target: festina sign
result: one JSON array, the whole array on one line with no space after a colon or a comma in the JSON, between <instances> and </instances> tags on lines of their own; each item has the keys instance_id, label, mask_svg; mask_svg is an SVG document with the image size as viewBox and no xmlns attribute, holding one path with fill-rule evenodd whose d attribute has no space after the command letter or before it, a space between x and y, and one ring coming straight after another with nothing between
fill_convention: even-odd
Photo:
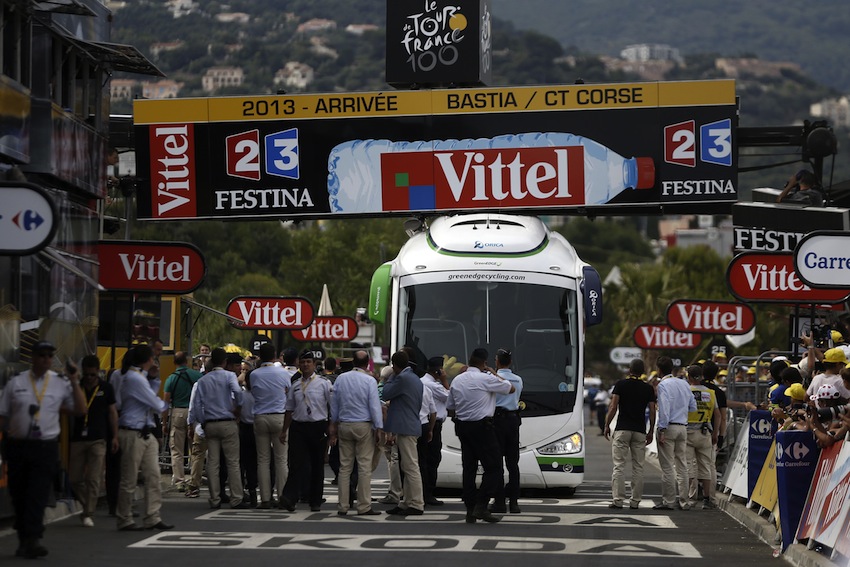
<instances>
[{"instance_id":1,"label":"festina sign","mask_svg":"<svg viewBox=\"0 0 850 567\"><path fill-rule=\"evenodd\" d=\"M206 265L202 254L199 249L187 243L138 241L100 241L98 245L99 283L109 291L123 291L165 294L183 294L191 292L200 286L206 274Z\"/></svg>"},{"instance_id":2,"label":"festina sign","mask_svg":"<svg viewBox=\"0 0 850 567\"><path fill-rule=\"evenodd\" d=\"M794 255L781 253L754 253L746 252L734 257L727 270L727 284L731 294L741 301L752 302L807 304L827 304L840 303L848 297L848 291L839 289L814 289L801 282L794 270Z\"/></svg>"},{"instance_id":3,"label":"festina sign","mask_svg":"<svg viewBox=\"0 0 850 567\"><path fill-rule=\"evenodd\" d=\"M700 300L678 300L673 302L668 306L666 315L668 325L673 329L679 331L693 333L739 335L748 333L755 325L755 315L751 307L740 303Z\"/></svg>"},{"instance_id":4,"label":"festina sign","mask_svg":"<svg viewBox=\"0 0 850 567\"><path fill-rule=\"evenodd\" d=\"M342 316L332 316L330 317L316 317L313 321L310 326L304 329L292 332L293 339L300 341L347 342L352 340L357 336L358 330L358 324L353 318Z\"/></svg>"},{"instance_id":5,"label":"festina sign","mask_svg":"<svg viewBox=\"0 0 850 567\"><path fill-rule=\"evenodd\" d=\"M645 324L637 327L633 334L634 341L637 346L644 349L692 349L699 345L702 339L701 335L692 333L677 331L664 324Z\"/></svg>"},{"instance_id":6,"label":"festina sign","mask_svg":"<svg viewBox=\"0 0 850 567\"><path fill-rule=\"evenodd\" d=\"M800 241L794 253L794 265L795 271L802 281L814 288L850 288L850 236L847 232L829 231L817 231L809 234Z\"/></svg>"},{"instance_id":7,"label":"festina sign","mask_svg":"<svg viewBox=\"0 0 850 567\"><path fill-rule=\"evenodd\" d=\"M296 330L308 328L313 321L315 311L313 305L308 299L301 297L265 296L239 296L231 299L226 309L226 314L245 322L241 324L230 321L234 327L241 329L271 329Z\"/></svg>"},{"instance_id":8,"label":"festina sign","mask_svg":"<svg viewBox=\"0 0 850 567\"><path fill-rule=\"evenodd\" d=\"M707 213L706 206L726 212L737 200L737 110L734 80L707 81L430 89L351 93L320 93L134 101L134 130L139 187L137 194L138 218L159 220L235 218L361 218L365 216L406 216L465 210L559 212L571 209L619 215L624 208ZM394 53L430 68L435 51L445 56L464 45L479 53L470 31L485 24L469 20L477 11L477 2L420 2L392 0L412 29L388 23L388 28L409 37L410 56L399 38ZM433 68L443 82L446 72L464 70L462 53ZM623 136L623 124L629 124L629 136Z\"/></svg>"}]
</instances>

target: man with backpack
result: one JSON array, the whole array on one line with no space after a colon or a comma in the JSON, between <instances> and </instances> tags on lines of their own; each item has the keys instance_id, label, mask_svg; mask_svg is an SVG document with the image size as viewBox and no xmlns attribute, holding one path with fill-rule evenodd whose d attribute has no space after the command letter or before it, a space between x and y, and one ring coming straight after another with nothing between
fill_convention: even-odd
<instances>
[{"instance_id":1,"label":"man with backpack","mask_svg":"<svg viewBox=\"0 0 850 567\"><path fill-rule=\"evenodd\" d=\"M186 485L184 463L184 451L188 428L187 421L189 403L193 385L200 379L201 373L187 366L189 362L188 355L184 352L177 352L174 356L176 370L167 378L164 388L164 401L169 405L169 409L163 416L162 425L163 435L170 435L170 442L172 477L172 485L176 485L180 491L185 490Z\"/></svg>"}]
</instances>

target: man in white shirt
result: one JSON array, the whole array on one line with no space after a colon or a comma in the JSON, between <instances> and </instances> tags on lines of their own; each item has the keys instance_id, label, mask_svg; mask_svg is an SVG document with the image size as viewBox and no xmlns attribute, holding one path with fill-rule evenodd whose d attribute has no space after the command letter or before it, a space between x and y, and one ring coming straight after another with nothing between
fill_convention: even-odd
<instances>
[{"instance_id":1,"label":"man in white shirt","mask_svg":"<svg viewBox=\"0 0 850 567\"><path fill-rule=\"evenodd\" d=\"M447 415L446 403L449 395L449 385L447 376L443 368L443 357L431 357L427 363L427 373L420 379L424 386L431 393L436 409L436 418L431 433L431 437L427 444L427 450L420 452L420 468L423 472L423 494L426 506L442 506L443 502L434 497L434 492L436 485L439 465L441 461L442 437L442 428Z\"/></svg>"},{"instance_id":2,"label":"man in white shirt","mask_svg":"<svg viewBox=\"0 0 850 567\"><path fill-rule=\"evenodd\" d=\"M467 371L460 374L452 381L447 402L447 408L453 417L457 435L461 443L462 459L463 499L467 509L466 523L474 523L479 519L492 523L500 521L501 517L494 515L486 508L490 498L494 497L503 479L501 456L493 420L496 404L496 395L514 392L514 386L506 380L487 371L486 362L489 354L482 348L477 348L471 354ZM480 488L476 488L476 474L479 461L484 469Z\"/></svg>"}]
</instances>

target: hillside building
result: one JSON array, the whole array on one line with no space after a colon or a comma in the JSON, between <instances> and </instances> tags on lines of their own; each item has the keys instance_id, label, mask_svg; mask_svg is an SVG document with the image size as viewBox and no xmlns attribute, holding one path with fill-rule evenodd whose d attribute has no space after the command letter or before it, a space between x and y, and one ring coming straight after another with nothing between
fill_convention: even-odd
<instances>
[{"instance_id":1,"label":"hillside building","mask_svg":"<svg viewBox=\"0 0 850 567\"><path fill-rule=\"evenodd\" d=\"M826 99L810 105L810 112L812 116L826 118L832 126L850 127L850 98L846 95L836 99Z\"/></svg>"},{"instance_id":2,"label":"hillside building","mask_svg":"<svg viewBox=\"0 0 850 567\"><path fill-rule=\"evenodd\" d=\"M129 100L133 100L135 89L138 84L138 81L130 79L113 79L110 83L110 101Z\"/></svg>"},{"instance_id":3,"label":"hillside building","mask_svg":"<svg viewBox=\"0 0 850 567\"><path fill-rule=\"evenodd\" d=\"M288 61L284 67L276 72L274 78L274 86L283 86L299 90L305 89L314 79L314 72L313 68L306 64L294 61Z\"/></svg>"},{"instance_id":4,"label":"hillside building","mask_svg":"<svg viewBox=\"0 0 850 567\"><path fill-rule=\"evenodd\" d=\"M204 91L210 93L224 87L229 87L240 86L244 80L244 73L241 67L211 67L202 78L202 87Z\"/></svg>"},{"instance_id":5,"label":"hillside building","mask_svg":"<svg viewBox=\"0 0 850 567\"><path fill-rule=\"evenodd\" d=\"M175 40L177 41L155 43L151 44L150 49L150 53L156 60L162 52L174 51L182 48L185 44L185 42L181 40Z\"/></svg>"},{"instance_id":6,"label":"hillside building","mask_svg":"<svg viewBox=\"0 0 850 567\"><path fill-rule=\"evenodd\" d=\"M182 84L172 80L162 80L155 82L142 82L142 96L146 99L160 99L177 98Z\"/></svg>"},{"instance_id":7,"label":"hillside building","mask_svg":"<svg viewBox=\"0 0 850 567\"><path fill-rule=\"evenodd\" d=\"M678 49L665 44L634 44L625 47L620 53L620 57L624 60L632 62L665 61L670 61L680 64L684 62Z\"/></svg>"},{"instance_id":8,"label":"hillside building","mask_svg":"<svg viewBox=\"0 0 850 567\"><path fill-rule=\"evenodd\" d=\"M325 19L315 18L302 23L297 28L297 33L306 34L310 34L334 30L338 27L336 21Z\"/></svg>"},{"instance_id":9,"label":"hillside building","mask_svg":"<svg viewBox=\"0 0 850 567\"><path fill-rule=\"evenodd\" d=\"M789 62L779 62L765 61L755 58L718 58L715 62L715 67L724 73L727 77L734 78L748 77L767 78L777 78L781 77L783 72L790 71L802 74L802 70L798 64Z\"/></svg>"}]
</instances>

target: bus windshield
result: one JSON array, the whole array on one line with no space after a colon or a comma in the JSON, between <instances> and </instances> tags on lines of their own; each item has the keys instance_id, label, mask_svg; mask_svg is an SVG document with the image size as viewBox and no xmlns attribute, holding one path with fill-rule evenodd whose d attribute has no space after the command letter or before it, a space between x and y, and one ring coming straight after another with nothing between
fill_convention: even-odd
<instances>
[{"instance_id":1,"label":"bus windshield","mask_svg":"<svg viewBox=\"0 0 850 567\"><path fill-rule=\"evenodd\" d=\"M477 347L485 347L491 355L487 365L495 367L494 356L497 349L504 348L513 352L513 371L524 379L522 399L525 403L524 416L546 415L573 411L577 389L579 345L575 282L567 278L559 278L561 284L573 287L510 281L449 281L413 282L410 277L403 279L399 295L398 343L414 348L416 363L424 365L427 358L436 356L455 357L458 363L466 364L470 352ZM461 366L456 364L454 370L445 369L452 379Z\"/></svg>"}]
</instances>

